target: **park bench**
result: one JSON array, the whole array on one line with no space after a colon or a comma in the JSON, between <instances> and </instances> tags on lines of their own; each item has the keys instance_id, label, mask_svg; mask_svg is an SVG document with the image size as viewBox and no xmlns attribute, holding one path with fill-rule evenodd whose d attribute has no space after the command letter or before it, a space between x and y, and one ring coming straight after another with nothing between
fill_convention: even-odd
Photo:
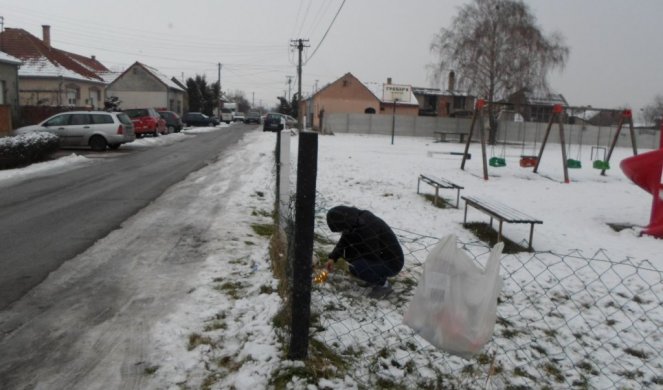
<instances>
[{"instance_id":1,"label":"park bench","mask_svg":"<svg viewBox=\"0 0 663 390\"><path fill-rule=\"evenodd\" d=\"M453 135L458 136L458 142L463 143L464 143L465 136L468 134L468 131L435 131L434 133L436 138L435 142L447 142L447 135Z\"/></svg>"},{"instance_id":2,"label":"park bench","mask_svg":"<svg viewBox=\"0 0 663 390\"><path fill-rule=\"evenodd\" d=\"M454 208L459 208L460 190L464 188L448 180L438 177L432 175L428 175L420 174L418 179L417 188L417 194L421 193L420 192L420 184L423 180L423 182L432 186L435 188L435 193L434 204L437 205L439 196L439 189L453 189L457 190L456 204Z\"/></svg>"},{"instance_id":3,"label":"park bench","mask_svg":"<svg viewBox=\"0 0 663 390\"><path fill-rule=\"evenodd\" d=\"M532 251L533 230L535 224L542 224L542 221L499 202L489 199L481 198L473 196L464 196L461 198L465 200L464 227L467 222L467 214L468 206L471 206L489 215L491 228L492 227L493 217L499 221L498 238L498 242L502 241L502 228L503 222L512 223L523 223L530 224L530 230L528 246L528 250Z\"/></svg>"}]
</instances>

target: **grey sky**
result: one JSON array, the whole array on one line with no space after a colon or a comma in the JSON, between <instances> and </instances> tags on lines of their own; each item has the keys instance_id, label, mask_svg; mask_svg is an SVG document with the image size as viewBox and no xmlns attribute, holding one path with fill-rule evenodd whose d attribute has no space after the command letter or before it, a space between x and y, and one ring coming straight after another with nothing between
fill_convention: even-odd
<instances>
[{"instance_id":1,"label":"grey sky","mask_svg":"<svg viewBox=\"0 0 663 390\"><path fill-rule=\"evenodd\" d=\"M41 38L41 24L50 24L53 46L84 55L94 55L108 67L121 69L138 60L178 78L204 73L211 82L217 79L217 63L223 63L222 86L224 90L243 90L250 102L255 92L255 102L272 106L287 87L286 75L296 75L296 53L289 49L290 39L309 38L311 47L305 52L305 58L312 53L343 0L203 0L175 1L117 0L106 2L95 0L0 0L0 16L4 17L5 27L22 28ZM657 94L663 94L663 77L660 70L663 58L660 40L663 35L663 0L620 1L614 0L527 0L545 33L560 31L571 49L568 65L562 72L553 73L550 78L552 89L564 94L570 104L612 108L628 105L637 111ZM316 82L321 87L350 71L364 82L382 82L391 76L395 83L430 86L426 66L434 60L429 51L431 40L441 27L448 26L458 6L466 2L459 0L347 0L326 39L304 68L303 89L306 95L312 91Z\"/></svg>"}]
</instances>

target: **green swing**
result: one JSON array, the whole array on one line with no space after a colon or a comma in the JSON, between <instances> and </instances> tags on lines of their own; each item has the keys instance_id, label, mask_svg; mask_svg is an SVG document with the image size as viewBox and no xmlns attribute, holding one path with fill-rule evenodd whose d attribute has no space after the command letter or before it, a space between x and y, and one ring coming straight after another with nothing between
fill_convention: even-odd
<instances>
[{"instance_id":1,"label":"green swing","mask_svg":"<svg viewBox=\"0 0 663 390\"><path fill-rule=\"evenodd\" d=\"M504 141L502 147L502 151L501 156L495 156L494 149L494 145L492 145L492 152L493 156L489 160L489 165L492 167L505 167L506 165L505 153L506 139L506 134L507 132L505 128L504 133Z\"/></svg>"},{"instance_id":2,"label":"green swing","mask_svg":"<svg viewBox=\"0 0 663 390\"><path fill-rule=\"evenodd\" d=\"M578 159L568 158L566 162L567 163L567 167L571 169L578 169L582 167L581 160L580 162L580 157L582 146L582 128L578 133L578 151L576 156L577 158ZM568 154L571 155L571 142L569 142L568 149ZM570 133L572 133L572 129L570 127ZM569 137L571 141L571 137Z\"/></svg>"},{"instance_id":3,"label":"green swing","mask_svg":"<svg viewBox=\"0 0 663 390\"><path fill-rule=\"evenodd\" d=\"M606 159L606 149L603 147L599 146L600 141L599 143L602 128L600 127L598 128L597 137L597 147L596 145L597 153L597 158L598 156L598 150L602 150L604 155L604 159L597 159L593 161L593 168L596 169L604 171L602 170L608 170L610 169L610 165L608 161ZM612 129L609 134L609 139L612 138Z\"/></svg>"}]
</instances>

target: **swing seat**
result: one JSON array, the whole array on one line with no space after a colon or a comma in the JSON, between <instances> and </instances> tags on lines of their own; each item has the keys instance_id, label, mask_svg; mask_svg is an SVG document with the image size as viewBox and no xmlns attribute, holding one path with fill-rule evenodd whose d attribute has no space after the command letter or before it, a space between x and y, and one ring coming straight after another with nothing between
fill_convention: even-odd
<instances>
[{"instance_id":1,"label":"swing seat","mask_svg":"<svg viewBox=\"0 0 663 390\"><path fill-rule=\"evenodd\" d=\"M574 169L578 169L582 167L581 162L578 160L571 159L567 159L567 167L570 168Z\"/></svg>"},{"instance_id":2,"label":"swing seat","mask_svg":"<svg viewBox=\"0 0 663 390\"><path fill-rule=\"evenodd\" d=\"M520 161L520 166L523 167L535 167L538 160L538 156L530 156L522 155Z\"/></svg>"},{"instance_id":3,"label":"swing seat","mask_svg":"<svg viewBox=\"0 0 663 390\"><path fill-rule=\"evenodd\" d=\"M610 169L610 166L608 162L601 160L595 160L593 163L593 168L596 169L606 170Z\"/></svg>"},{"instance_id":4,"label":"swing seat","mask_svg":"<svg viewBox=\"0 0 663 390\"><path fill-rule=\"evenodd\" d=\"M506 161L504 158L498 157L491 157L489 161L489 165L493 167L505 167L506 165Z\"/></svg>"}]
</instances>

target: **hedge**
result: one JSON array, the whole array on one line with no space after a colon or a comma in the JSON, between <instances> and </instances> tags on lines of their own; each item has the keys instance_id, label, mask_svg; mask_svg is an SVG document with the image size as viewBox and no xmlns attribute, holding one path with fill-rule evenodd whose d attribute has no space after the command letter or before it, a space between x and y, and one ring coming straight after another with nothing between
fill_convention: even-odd
<instances>
[{"instance_id":1,"label":"hedge","mask_svg":"<svg viewBox=\"0 0 663 390\"><path fill-rule=\"evenodd\" d=\"M10 137L0 138L0 169L8 169L28 165L32 163L44 160L59 149L59 138L51 133L41 132L33 132Z\"/></svg>"}]
</instances>

